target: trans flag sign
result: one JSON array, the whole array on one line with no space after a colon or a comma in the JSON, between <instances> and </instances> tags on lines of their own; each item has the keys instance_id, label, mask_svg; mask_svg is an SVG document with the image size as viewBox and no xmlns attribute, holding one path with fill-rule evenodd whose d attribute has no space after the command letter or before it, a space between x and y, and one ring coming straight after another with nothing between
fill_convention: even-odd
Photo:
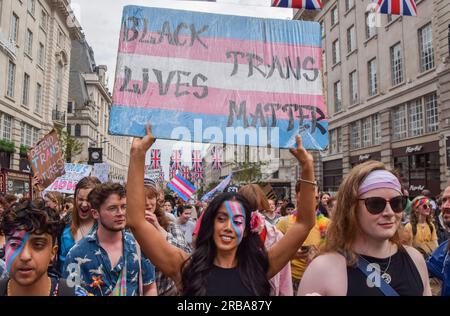
<instances>
[{"instance_id":1,"label":"trans flag sign","mask_svg":"<svg viewBox=\"0 0 450 316\"><path fill-rule=\"evenodd\" d=\"M151 122L153 134L156 138L221 144L226 143L230 144L287 148L295 146L295 134L302 134L304 148L322 150L328 145L328 121L324 103L322 84L322 62L320 25L318 23L293 20L268 19L135 6L125 6L123 13L112 108L110 117L109 132L114 135L144 136L146 122Z\"/></svg>"}]
</instances>

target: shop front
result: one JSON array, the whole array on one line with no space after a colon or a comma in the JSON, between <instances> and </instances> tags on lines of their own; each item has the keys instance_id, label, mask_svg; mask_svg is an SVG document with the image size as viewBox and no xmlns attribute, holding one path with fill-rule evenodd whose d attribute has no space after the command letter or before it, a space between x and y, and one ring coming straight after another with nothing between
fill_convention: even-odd
<instances>
[{"instance_id":1,"label":"shop front","mask_svg":"<svg viewBox=\"0 0 450 316\"><path fill-rule=\"evenodd\" d=\"M333 193L337 192L340 184L341 184L343 176L343 163L341 158L336 160L326 161L323 162L323 184L321 190L324 192L328 192Z\"/></svg>"},{"instance_id":2,"label":"shop front","mask_svg":"<svg viewBox=\"0 0 450 316\"><path fill-rule=\"evenodd\" d=\"M31 174L29 173L7 169L1 169L0 175L0 179L1 185L0 183L1 192L5 194L16 194L14 195L20 194L26 197L31 196Z\"/></svg>"},{"instance_id":3,"label":"shop front","mask_svg":"<svg viewBox=\"0 0 450 316\"><path fill-rule=\"evenodd\" d=\"M355 166L365 162L371 160L381 161L381 152L379 151L377 152L376 152L364 154L354 156L350 156L350 162L351 168L355 167Z\"/></svg>"},{"instance_id":4,"label":"shop front","mask_svg":"<svg viewBox=\"0 0 450 316\"><path fill-rule=\"evenodd\" d=\"M400 172L402 179L407 185L411 198L421 194L422 190L427 189L432 192L433 196L437 196L440 192L440 168L439 145L439 141L398 148L392 149L392 154L394 161L394 167Z\"/></svg>"}]
</instances>

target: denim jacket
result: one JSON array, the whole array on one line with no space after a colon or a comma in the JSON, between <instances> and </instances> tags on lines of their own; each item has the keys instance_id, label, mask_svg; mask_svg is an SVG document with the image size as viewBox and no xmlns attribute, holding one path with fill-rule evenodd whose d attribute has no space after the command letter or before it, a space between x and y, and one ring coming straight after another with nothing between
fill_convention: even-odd
<instances>
[{"instance_id":1,"label":"denim jacket","mask_svg":"<svg viewBox=\"0 0 450 316\"><path fill-rule=\"evenodd\" d=\"M449 240L441 244L431 255L427 261L427 266L431 277L435 277L443 282L441 296L450 296L450 252L448 248Z\"/></svg>"}]
</instances>

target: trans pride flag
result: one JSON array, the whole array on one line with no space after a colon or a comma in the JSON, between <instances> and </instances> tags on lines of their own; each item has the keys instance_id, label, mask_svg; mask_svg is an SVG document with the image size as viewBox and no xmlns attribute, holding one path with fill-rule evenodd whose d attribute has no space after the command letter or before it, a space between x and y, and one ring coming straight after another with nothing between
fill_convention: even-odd
<instances>
[{"instance_id":1,"label":"trans pride flag","mask_svg":"<svg viewBox=\"0 0 450 316\"><path fill-rule=\"evenodd\" d=\"M113 103L110 117L109 132L114 135L141 136L145 135L145 124L151 120L153 134L158 138L202 142L224 143L255 146L267 146L267 135L272 135L271 146L285 148L295 146L295 134L302 133L303 145L308 149L324 149L328 142L328 121L324 104L321 69L322 65L320 24L313 22L293 20L268 19L135 6L126 6L123 11ZM210 137L207 130L221 133L221 138ZM255 134L251 137L239 137L247 133ZM234 129L236 133L229 133Z\"/></svg>"}]
</instances>

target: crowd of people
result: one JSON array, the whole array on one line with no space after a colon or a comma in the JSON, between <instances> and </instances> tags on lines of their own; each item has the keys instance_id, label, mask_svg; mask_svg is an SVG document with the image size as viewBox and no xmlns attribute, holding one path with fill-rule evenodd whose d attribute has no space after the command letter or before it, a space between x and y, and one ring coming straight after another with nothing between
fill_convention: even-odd
<instances>
[{"instance_id":1,"label":"crowd of people","mask_svg":"<svg viewBox=\"0 0 450 316\"><path fill-rule=\"evenodd\" d=\"M73 196L65 197L57 192L38 194L32 199L7 195L0 197L0 296L247 296L338 295L395 296L450 295L450 185L436 198L426 189L418 196L411 199L396 173L380 162L370 161L354 167L346 177L335 194L320 191L314 177L313 158L302 146L301 137L297 137L297 147L291 151L302 169L295 190L295 205L289 201L268 199L258 183L240 186L238 193L220 192L210 201L184 201L163 190L159 184L144 178L145 154L155 141L149 127L146 136L133 142L126 186L111 182L101 183L96 177L87 177L78 182Z\"/></svg>"}]
</instances>

